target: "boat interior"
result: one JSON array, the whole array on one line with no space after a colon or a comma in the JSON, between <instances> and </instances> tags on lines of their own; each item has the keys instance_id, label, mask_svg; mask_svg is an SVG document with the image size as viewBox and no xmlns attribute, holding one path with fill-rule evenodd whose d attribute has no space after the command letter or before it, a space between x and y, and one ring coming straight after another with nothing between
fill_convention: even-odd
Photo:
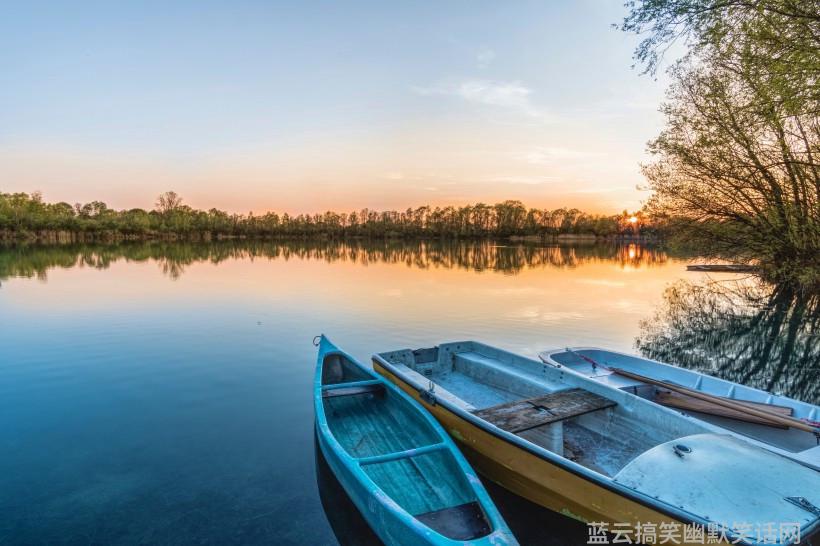
<instances>
[{"instance_id":1,"label":"boat interior","mask_svg":"<svg viewBox=\"0 0 820 546\"><path fill-rule=\"evenodd\" d=\"M657 385L653 385L615 373L612 369L620 369L660 379L674 386L683 387L780 414L786 416L807 419L811 421L820 420L820 413L816 406L772 394L690 370L663 365L638 357L597 349L579 349L549 353L550 359L598 382L636 395L664 406L673 408L711 424L791 453L798 453L818 448L818 439L812 433L780 425L764 419L698 400Z\"/></svg>"},{"instance_id":2,"label":"boat interior","mask_svg":"<svg viewBox=\"0 0 820 546\"><path fill-rule=\"evenodd\" d=\"M631 461L656 446L682 437L707 432L698 423L685 419L675 419L674 415L648 404L636 404L634 398L622 392L612 390L587 379L564 373L558 368L476 342L447 343L430 349L404 350L382 353L378 356L397 368L420 389L433 390L436 396L501 428L546 449L606 476L613 477Z\"/></svg>"},{"instance_id":3,"label":"boat interior","mask_svg":"<svg viewBox=\"0 0 820 546\"><path fill-rule=\"evenodd\" d=\"M444 440L419 411L398 394L387 388L381 379L338 353L325 356L322 371L322 401L327 423L333 435L350 457L356 461L364 473L388 496L412 516L437 532L454 540L469 540L485 536L492 531L491 525L472 487Z\"/></svg>"},{"instance_id":4,"label":"boat interior","mask_svg":"<svg viewBox=\"0 0 820 546\"><path fill-rule=\"evenodd\" d=\"M479 343L470 341L443 344L429 349L393 351L376 355L373 362L420 391L422 399L433 399L458 413L468 413L526 442L571 461L614 483L711 522L756 521L771 517L775 521L802 521L809 530L820 520L820 474L814 470L676 412L565 369Z\"/></svg>"}]
</instances>

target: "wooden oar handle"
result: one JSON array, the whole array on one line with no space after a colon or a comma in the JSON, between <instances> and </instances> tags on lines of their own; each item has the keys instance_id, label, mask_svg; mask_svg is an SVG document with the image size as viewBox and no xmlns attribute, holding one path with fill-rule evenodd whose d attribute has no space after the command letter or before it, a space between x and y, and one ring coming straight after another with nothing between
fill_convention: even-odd
<instances>
[{"instance_id":1,"label":"wooden oar handle","mask_svg":"<svg viewBox=\"0 0 820 546\"><path fill-rule=\"evenodd\" d=\"M614 373L649 384L658 386L731 409L761 418L770 420L786 426L820 435L820 428L814 427L798 419L751 407L720 397L684 387L671 383L661 381L619 368L610 367L609 369Z\"/></svg>"}]
</instances>

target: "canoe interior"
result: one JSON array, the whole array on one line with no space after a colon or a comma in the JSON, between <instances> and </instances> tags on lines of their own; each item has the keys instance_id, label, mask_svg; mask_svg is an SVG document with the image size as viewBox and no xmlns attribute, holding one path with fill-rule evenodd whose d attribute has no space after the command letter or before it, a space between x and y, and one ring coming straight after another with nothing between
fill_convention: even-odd
<instances>
[{"instance_id":1,"label":"canoe interior","mask_svg":"<svg viewBox=\"0 0 820 546\"><path fill-rule=\"evenodd\" d=\"M414 351L404 350L381 354L387 361L415 374L420 384L432 382L438 395L470 412L536 444L611 478L636 457L655 446L685 435L703 432L701 428L689 423L667 423L658 415L635 412L563 380L558 371L528 359L515 360L507 354L474 342L444 344L437 348ZM498 417L506 408L524 407L517 419L504 420ZM552 417L539 420L529 415L533 409L547 413ZM569 396L580 391L580 396Z\"/></svg>"},{"instance_id":2,"label":"canoe interior","mask_svg":"<svg viewBox=\"0 0 820 546\"><path fill-rule=\"evenodd\" d=\"M381 392L325 398L323 402L328 423L335 437L352 457L358 458L389 454L434 444L439 441L437 434L429 425L404 408L402 401L383 389Z\"/></svg>"},{"instance_id":3,"label":"canoe interior","mask_svg":"<svg viewBox=\"0 0 820 546\"><path fill-rule=\"evenodd\" d=\"M463 475L448 451L441 450L430 453L387 462L363 465L363 469L374 482L411 515L417 516L471 503L476 500L467 483L457 479Z\"/></svg>"},{"instance_id":4,"label":"canoe interior","mask_svg":"<svg viewBox=\"0 0 820 546\"><path fill-rule=\"evenodd\" d=\"M362 470L384 493L409 514L441 534L456 540L470 540L489 534L492 529L473 489L443 439L418 410L398 394L379 383L373 383L375 377L338 353L326 357L322 373L322 402L328 427L347 454L354 458Z\"/></svg>"},{"instance_id":5,"label":"canoe interior","mask_svg":"<svg viewBox=\"0 0 820 546\"><path fill-rule=\"evenodd\" d=\"M322 368L322 386L368 380L373 378L373 376L356 364L340 354L330 354L324 357Z\"/></svg>"},{"instance_id":6,"label":"canoe interior","mask_svg":"<svg viewBox=\"0 0 820 546\"><path fill-rule=\"evenodd\" d=\"M657 379L668 380L678 385L706 393L760 406L771 405L772 411L814 421L820 419L820 412L816 406L703 374L697 371L659 364L639 357L598 349L579 349L572 352L563 351L549 354L552 360L607 385L626 391L659 404L677 408L705 422L728 430L791 453L799 453L819 447L813 434L796 429L770 425L747 417L740 419L721 408L698 411L705 408L703 403L690 398L669 395L663 388L643 384L635 380L612 373L607 367L620 368ZM580 356L585 356L606 367L594 367Z\"/></svg>"}]
</instances>

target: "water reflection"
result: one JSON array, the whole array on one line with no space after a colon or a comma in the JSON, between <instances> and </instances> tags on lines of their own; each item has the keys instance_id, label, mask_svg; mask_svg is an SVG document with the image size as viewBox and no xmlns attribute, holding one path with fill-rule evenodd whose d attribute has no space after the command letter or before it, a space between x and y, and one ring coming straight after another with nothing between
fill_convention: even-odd
<instances>
[{"instance_id":1,"label":"water reflection","mask_svg":"<svg viewBox=\"0 0 820 546\"><path fill-rule=\"evenodd\" d=\"M496 271L508 274L515 274L526 268L572 268L591 263L611 262L623 268L638 268L662 265L668 261L667 252L635 244L606 243L567 245L501 244L489 241L467 243L441 240L405 241L378 240L328 241L287 240L283 241L224 241L205 243L167 242L124 243L115 245L79 244L52 246L14 246L0 249L0 282L11 277L35 277L46 280L48 270L55 268L85 267L106 269L116 262L156 262L164 274L173 279L181 277L189 265L201 262L217 264L230 259L251 259L288 260L293 258L334 262L347 262L363 265L374 263L404 264L416 269L453 268L480 271Z\"/></svg>"},{"instance_id":2,"label":"water reflection","mask_svg":"<svg viewBox=\"0 0 820 546\"><path fill-rule=\"evenodd\" d=\"M341 546L380 546L382 543L367 523L334 475L318 445L318 441L314 438L314 446L317 486L322 507L333 532Z\"/></svg>"},{"instance_id":3,"label":"water reflection","mask_svg":"<svg viewBox=\"0 0 820 546\"><path fill-rule=\"evenodd\" d=\"M324 330L364 362L373 351L470 338L532 356L543 349L592 344L629 352L637 335L641 349L665 360L708 366L712 355L725 370L712 371L765 387L775 375L774 388L817 401L817 297L752 285L738 294L689 291L683 283L668 291L662 309L640 329L639 322L653 315L665 287L688 274L681 259L640 245L597 244L576 246L445 242L226 241L209 243L146 243L0 248L0 432L0 506L10 507L0 519L0 537L53 538L52 543L75 543L93 532L98 543L146 542L180 543L195 537L221 543L325 544L372 538L332 487L313 455L312 375L315 358L312 336ZM522 544L568 546L587 543L586 527L487 484L488 490ZM771 365L753 359L770 338ZM321 498L312 482L315 470ZM785 365L774 362L788 352Z\"/></svg>"},{"instance_id":4,"label":"water reflection","mask_svg":"<svg viewBox=\"0 0 820 546\"><path fill-rule=\"evenodd\" d=\"M750 279L703 283L680 281L672 285L665 291L663 304L650 319L643 321L636 345L643 355L657 360L671 362L733 381L782 394L815 404L820 403L820 294L807 292L785 285L770 285Z\"/></svg>"}]
</instances>

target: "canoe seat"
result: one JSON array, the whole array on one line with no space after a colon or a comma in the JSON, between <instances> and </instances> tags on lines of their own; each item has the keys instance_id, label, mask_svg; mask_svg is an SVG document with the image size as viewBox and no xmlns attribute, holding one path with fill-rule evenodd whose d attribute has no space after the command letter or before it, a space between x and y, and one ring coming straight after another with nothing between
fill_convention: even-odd
<instances>
[{"instance_id":1,"label":"canoe seat","mask_svg":"<svg viewBox=\"0 0 820 546\"><path fill-rule=\"evenodd\" d=\"M322 398L333 398L343 396L349 396L365 394L383 394L385 390L384 384L378 383L374 384L346 387L341 387L325 390L322 393Z\"/></svg>"},{"instance_id":2,"label":"canoe seat","mask_svg":"<svg viewBox=\"0 0 820 546\"><path fill-rule=\"evenodd\" d=\"M464 541L471 540L488 535L492 530L479 503L474 501L468 503L429 512L415 516L419 521L439 533L454 540Z\"/></svg>"},{"instance_id":3,"label":"canoe seat","mask_svg":"<svg viewBox=\"0 0 820 546\"><path fill-rule=\"evenodd\" d=\"M586 390L576 388L549 394L544 396L515 401L475 411L475 415L508 432L517 433L545 425L556 423L574 417L616 406L615 402Z\"/></svg>"}]
</instances>

